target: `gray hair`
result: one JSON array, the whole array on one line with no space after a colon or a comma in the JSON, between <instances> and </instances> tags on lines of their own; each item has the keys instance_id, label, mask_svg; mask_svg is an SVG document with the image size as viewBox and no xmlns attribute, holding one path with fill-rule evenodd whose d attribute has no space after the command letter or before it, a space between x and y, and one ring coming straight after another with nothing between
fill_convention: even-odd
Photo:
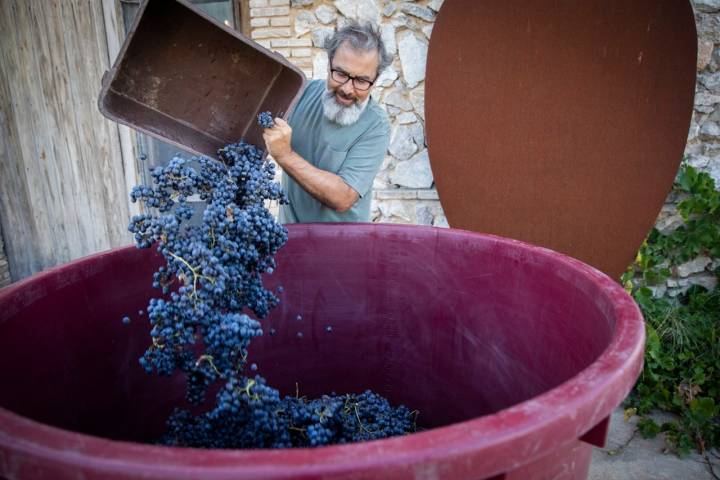
<instances>
[{"instance_id":1,"label":"gray hair","mask_svg":"<svg viewBox=\"0 0 720 480\"><path fill-rule=\"evenodd\" d=\"M376 50L380 59L377 71L377 76L392 63L393 58L388 54L378 26L371 23L360 23L356 21L349 21L346 25L336 30L332 36L327 38L324 45L329 60L331 63L337 50L345 41L354 50L362 52Z\"/></svg>"}]
</instances>

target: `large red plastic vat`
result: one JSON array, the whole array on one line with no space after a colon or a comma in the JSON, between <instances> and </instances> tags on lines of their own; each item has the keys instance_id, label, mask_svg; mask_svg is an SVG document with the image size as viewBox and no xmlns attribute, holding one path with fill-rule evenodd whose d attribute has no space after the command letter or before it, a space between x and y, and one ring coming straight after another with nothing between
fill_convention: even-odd
<instances>
[{"instance_id":1,"label":"large red plastic vat","mask_svg":"<svg viewBox=\"0 0 720 480\"><path fill-rule=\"evenodd\" d=\"M642 318L634 303L617 283L593 268L560 254L513 240L455 230L381 225L337 225L290 225L290 240L278 256L278 269L267 279L270 285L283 284L282 303L263 324L278 334L254 340L251 354L261 373L284 392L305 395L372 389L421 412L418 423L430 429L401 438L317 449L232 451L168 448L140 443L157 437L170 410L183 397L182 377L158 379L142 372L136 360L149 343L147 321L137 313L154 293L150 276L158 261L153 251L124 248L90 257L47 271L0 292L0 475L10 479L126 479L145 478L260 479L269 478L566 479L586 479L592 444L604 443L608 416L627 394L641 370L644 334ZM120 322L125 314L133 317L130 326Z\"/></svg>"}]
</instances>

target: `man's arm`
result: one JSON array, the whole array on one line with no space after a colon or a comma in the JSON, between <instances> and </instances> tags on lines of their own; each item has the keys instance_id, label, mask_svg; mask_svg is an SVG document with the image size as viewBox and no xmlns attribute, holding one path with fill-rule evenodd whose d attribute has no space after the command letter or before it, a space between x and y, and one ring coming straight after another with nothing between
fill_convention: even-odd
<instances>
[{"instance_id":1,"label":"man's arm","mask_svg":"<svg viewBox=\"0 0 720 480\"><path fill-rule=\"evenodd\" d=\"M274 127L264 131L263 136L268 152L277 162L286 174L290 175L301 187L320 202L338 212L344 212L350 209L359 198L359 194L338 175L315 167L291 149L291 142L292 129L283 119L276 118Z\"/></svg>"}]
</instances>

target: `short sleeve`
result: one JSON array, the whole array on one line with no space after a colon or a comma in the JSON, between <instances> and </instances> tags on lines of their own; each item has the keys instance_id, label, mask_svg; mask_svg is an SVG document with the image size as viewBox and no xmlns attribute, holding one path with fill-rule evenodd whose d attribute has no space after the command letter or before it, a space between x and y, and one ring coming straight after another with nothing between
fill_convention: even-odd
<instances>
[{"instance_id":1,"label":"short sleeve","mask_svg":"<svg viewBox=\"0 0 720 480\"><path fill-rule=\"evenodd\" d=\"M337 174L352 188L356 191L361 198L371 190L374 179L382 164L389 144L390 131L388 122L381 120L374 125L349 149L348 154Z\"/></svg>"}]
</instances>

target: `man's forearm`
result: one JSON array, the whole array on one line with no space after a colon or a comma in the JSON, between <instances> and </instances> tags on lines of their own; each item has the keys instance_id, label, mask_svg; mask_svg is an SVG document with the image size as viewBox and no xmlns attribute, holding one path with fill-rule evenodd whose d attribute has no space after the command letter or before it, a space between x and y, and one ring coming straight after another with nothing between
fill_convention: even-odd
<instances>
[{"instance_id":1,"label":"man's forearm","mask_svg":"<svg viewBox=\"0 0 720 480\"><path fill-rule=\"evenodd\" d=\"M315 167L295 152L291 152L276 160L286 174L290 175L300 186L316 199L333 210L344 212L351 208L358 198L357 192L345 183L341 177L333 173Z\"/></svg>"}]
</instances>

